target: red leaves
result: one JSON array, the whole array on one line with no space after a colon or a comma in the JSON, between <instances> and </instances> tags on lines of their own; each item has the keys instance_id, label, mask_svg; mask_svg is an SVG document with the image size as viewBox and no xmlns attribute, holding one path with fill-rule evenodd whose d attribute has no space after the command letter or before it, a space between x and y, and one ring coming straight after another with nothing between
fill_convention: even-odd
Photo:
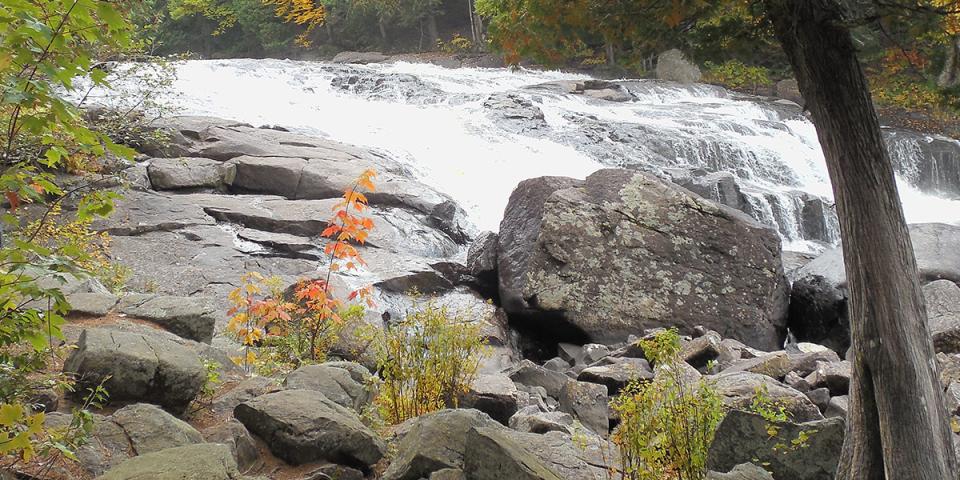
<instances>
[{"instance_id":1,"label":"red leaves","mask_svg":"<svg viewBox=\"0 0 960 480\"><path fill-rule=\"evenodd\" d=\"M5 192L5 195L10 204L10 210L15 211L19 208L20 204L20 199L17 193L8 191L9 192Z\"/></svg>"},{"instance_id":2,"label":"red leaves","mask_svg":"<svg viewBox=\"0 0 960 480\"><path fill-rule=\"evenodd\" d=\"M350 242L354 242L361 245L365 244L374 226L373 220L365 216L360 216L368 207L368 198L357 189L362 187L372 192L375 188L372 180L377 174L372 170L366 170L358 178L353 186L345 191L340 202L334 206L334 214L321 234L322 237L333 239L333 242L327 244L323 252L330 257L331 271L339 271L342 267L350 271L366 264L355 247ZM343 260L345 265L340 265L336 260Z\"/></svg>"}]
</instances>

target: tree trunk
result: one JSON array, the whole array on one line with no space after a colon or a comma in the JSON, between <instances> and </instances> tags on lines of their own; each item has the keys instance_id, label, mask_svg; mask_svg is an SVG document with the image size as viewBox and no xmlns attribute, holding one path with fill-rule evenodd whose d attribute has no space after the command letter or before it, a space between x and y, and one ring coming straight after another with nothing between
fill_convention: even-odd
<instances>
[{"instance_id":1,"label":"tree trunk","mask_svg":"<svg viewBox=\"0 0 960 480\"><path fill-rule=\"evenodd\" d=\"M473 0L467 0L468 9L468 13L470 18L471 34L471 38L472 42L476 45L478 41L478 34L475 20L476 16L474 10Z\"/></svg>"},{"instance_id":2,"label":"tree trunk","mask_svg":"<svg viewBox=\"0 0 960 480\"><path fill-rule=\"evenodd\" d=\"M427 32L429 40L431 46L431 50L435 49L437 44L437 40L440 38L439 34L435 15L431 14L426 17Z\"/></svg>"},{"instance_id":3,"label":"tree trunk","mask_svg":"<svg viewBox=\"0 0 960 480\"><path fill-rule=\"evenodd\" d=\"M791 63L815 125L825 155L839 214L849 293L849 317L854 359L846 437L836 479L841 480L938 480L958 478L947 413L943 399L912 246L901 207L890 159L881 136L879 123L848 27L843 24L842 12L836 0L764 0L779 39Z\"/></svg>"},{"instance_id":4,"label":"tree trunk","mask_svg":"<svg viewBox=\"0 0 960 480\"><path fill-rule=\"evenodd\" d=\"M615 57L615 52L613 43L608 41L605 45L605 49L606 59L608 65L615 65L616 62Z\"/></svg>"},{"instance_id":5,"label":"tree trunk","mask_svg":"<svg viewBox=\"0 0 960 480\"><path fill-rule=\"evenodd\" d=\"M947 46L947 55L944 67L938 79L938 85L942 88L951 88L960 84L960 35L955 35L950 37Z\"/></svg>"},{"instance_id":6,"label":"tree trunk","mask_svg":"<svg viewBox=\"0 0 960 480\"><path fill-rule=\"evenodd\" d=\"M381 17L378 21L378 25L381 37L384 47L388 47L388 39L385 21Z\"/></svg>"}]
</instances>

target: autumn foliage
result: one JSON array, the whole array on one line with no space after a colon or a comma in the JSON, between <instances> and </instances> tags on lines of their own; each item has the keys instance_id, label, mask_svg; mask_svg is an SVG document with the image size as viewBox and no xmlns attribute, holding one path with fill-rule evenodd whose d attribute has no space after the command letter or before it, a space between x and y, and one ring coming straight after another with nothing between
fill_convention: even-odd
<instances>
[{"instance_id":1,"label":"autumn foliage","mask_svg":"<svg viewBox=\"0 0 960 480\"><path fill-rule=\"evenodd\" d=\"M262 0L265 5L271 5L275 7L275 14L286 22L295 24L306 27L306 30L296 37L297 44L305 47L311 45L308 37L314 28L323 24L326 18L326 12L322 4L315 4L314 0Z\"/></svg>"},{"instance_id":2,"label":"autumn foliage","mask_svg":"<svg viewBox=\"0 0 960 480\"><path fill-rule=\"evenodd\" d=\"M334 293L330 283L332 274L338 271L355 270L366 265L356 246L364 244L374 226L373 220L363 214L369 209L367 197L358 189L375 190L373 179L377 174L372 170L366 170L344 193L341 200L333 208L334 212L321 236L330 240L323 249L328 258L328 270L324 279L300 280L294 287L292 298L289 302L278 277L267 278L257 272L250 272L241 277L242 284L228 295L233 306L227 313L231 316L226 329L243 345L244 355L233 360L250 372L259 365L282 363L298 364L303 361L322 361L329 347L335 342L345 323L344 312L351 318L358 315L357 309L351 309ZM367 286L350 292L345 300L362 302L372 307L371 287ZM263 349L267 355L261 357L256 351Z\"/></svg>"}]
</instances>

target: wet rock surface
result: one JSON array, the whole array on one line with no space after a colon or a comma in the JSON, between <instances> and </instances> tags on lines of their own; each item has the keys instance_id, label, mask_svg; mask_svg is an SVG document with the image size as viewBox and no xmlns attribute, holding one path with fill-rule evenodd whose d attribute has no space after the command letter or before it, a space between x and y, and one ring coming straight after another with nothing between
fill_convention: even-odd
<instances>
[{"instance_id":1,"label":"wet rock surface","mask_svg":"<svg viewBox=\"0 0 960 480\"><path fill-rule=\"evenodd\" d=\"M826 251L795 272L791 293L789 327L799 340L823 344L843 355L849 346L849 331L847 315L847 288L842 249L839 247ZM925 294L934 306L935 317L949 324L952 301L949 286L938 281L960 282L960 227L941 223L910 224L910 234L922 283L933 285L925 287ZM946 341L945 332L949 327L939 323L936 336L942 347Z\"/></svg>"}]
</instances>

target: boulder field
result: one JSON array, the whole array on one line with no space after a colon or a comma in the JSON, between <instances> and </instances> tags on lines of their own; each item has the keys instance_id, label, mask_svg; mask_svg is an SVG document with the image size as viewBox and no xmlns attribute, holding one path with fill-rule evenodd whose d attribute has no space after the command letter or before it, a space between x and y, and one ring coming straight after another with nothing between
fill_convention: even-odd
<instances>
[{"instance_id":1,"label":"boulder field","mask_svg":"<svg viewBox=\"0 0 960 480\"><path fill-rule=\"evenodd\" d=\"M664 372L636 343L660 329L676 327L681 335L682 378L708 381L728 410L707 459L711 479L830 479L843 441L851 371L846 355L845 283L840 250L828 250L820 256L783 254L778 233L726 202L706 198L667 179L628 169L603 169L583 179L543 177L522 181L511 196L498 232L476 232L463 209L448 196L419 181L403 165L370 150L329 140L207 117L177 117L155 123L170 139L165 145L143 145L141 162L113 167L125 181L102 186L125 190L114 214L94 226L112 235L112 258L132 270L127 294L117 295L92 280L70 279L62 288L74 309L65 333L76 346L62 368L81 379L81 387L106 386L112 409L95 415L91 441L78 452L80 471L61 472L65 478L152 479L545 479L603 480L618 468L619 452L610 438L620 420L608 405L631 381L649 381ZM367 423L377 366L345 335L328 362L269 377L245 376L229 361L239 348L223 335L229 293L247 270L280 277L288 285L327 270L321 235L341 191L368 167L377 170L377 191L368 195L375 227L362 253L368 265L358 273L332 275L336 293L373 284L377 304L363 320L374 327L410 308L413 287L478 323L491 349L457 408L431 413L386 430ZM950 414L960 411L960 227L929 224L911 227ZM747 411L760 391L790 418L771 436L766 420ZM217 371L227 382L214 396L203 390L210 371ZM50 401L47 423L60 426L71 420ZM802 434L804 446L780 450ZM624 92L608 88L612 101Z\"/></svg>"}]
</instances>

